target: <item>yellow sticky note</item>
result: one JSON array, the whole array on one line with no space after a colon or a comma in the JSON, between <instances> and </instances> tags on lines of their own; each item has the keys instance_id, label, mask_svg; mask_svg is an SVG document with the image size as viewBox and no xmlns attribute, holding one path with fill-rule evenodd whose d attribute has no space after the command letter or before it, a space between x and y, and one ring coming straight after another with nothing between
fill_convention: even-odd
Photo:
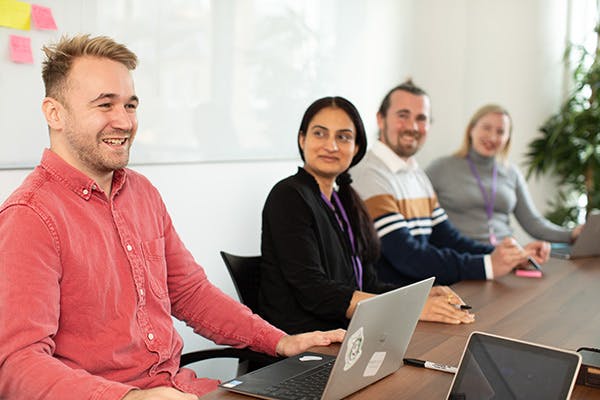
<instances>
[{"instance_id":1,"label":"yellow sticky note","mask_svg":"<svg viewBox=\"0 0 600 400\"><path fill-rule=\"evenodd\" d=\"M14 0L0 0L0 26L3 26L15 29L26 30L30 30L31 20L31 4Z\"/></svg>"}]
</instances>

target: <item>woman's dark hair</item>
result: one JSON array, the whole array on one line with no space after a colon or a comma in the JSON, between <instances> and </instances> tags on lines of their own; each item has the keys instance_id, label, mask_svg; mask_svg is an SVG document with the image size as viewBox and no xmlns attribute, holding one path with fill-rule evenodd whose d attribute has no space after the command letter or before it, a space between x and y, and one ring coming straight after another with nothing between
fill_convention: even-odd
<instances>
[{"instance_id":1,"label":"woman's dark hair","mask_svg":"<svg viewBox=\"0 0 600 400\"><path fill-rule=\"evenodd\" d=\"M379 258L380 242L371 219L364 203L358 194L351 186L352 180L347 169L336 178L336 182L339 188L337 192L346 211L355 237L357 253L363 263L374 263ZM336 96L322 98L315 101L307 108L301 122L298 137L306 135L310 122L319 111L326 108L340 108L351 118L355 128L355 144L359 148L352 160L349 168L357 164L365 156L367 145L367 138L363 122L357 109L352 103L343 97ZM303 151L298 142L298 147L301 158L305 161Z\"/></svg>"}]
</instances>

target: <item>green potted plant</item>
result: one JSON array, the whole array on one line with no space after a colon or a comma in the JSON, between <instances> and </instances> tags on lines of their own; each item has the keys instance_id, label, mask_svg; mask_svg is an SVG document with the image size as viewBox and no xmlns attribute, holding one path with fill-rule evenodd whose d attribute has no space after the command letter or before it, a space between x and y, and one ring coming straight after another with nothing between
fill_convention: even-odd
<instances>
[{"instance_id":1,"label":"green potted plant","mask_svg":"<svg viewBox=\"0 0 600 400\"><path fill-rule=\"evenodd\" d=\"M559 188L553 200L549 202L551 208L545 217L558 224L572 227L578 223L582 212L589 213L600 208L600 132L600 47L593 53L588 51L582 46L570 46L566 53L566 57L575 53L578 60L573 75L574 86L572 92L556 114L550 116L540 128L541 135L529 143L525 161L528 165L527 179L533 174L537 175L550 174L558 178ZM600 35L600 25L594 30ZM585 203L585 210L581 205Z\"/></svg>"}]
</instances>

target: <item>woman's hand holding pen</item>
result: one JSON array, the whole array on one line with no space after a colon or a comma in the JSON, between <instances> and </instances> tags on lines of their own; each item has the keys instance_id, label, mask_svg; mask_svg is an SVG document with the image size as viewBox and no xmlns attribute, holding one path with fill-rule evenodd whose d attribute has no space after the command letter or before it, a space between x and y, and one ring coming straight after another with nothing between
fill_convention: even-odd
<instances>
[{"instance_id":1,"label":"woman's hand holding pen","mask_svg":"<svg viewBox=\"0 0 600 400\"><path fill-rule=\"evenodd\" d=\"M467 310L461 308L460 306L465 304L459 296L447 286L433 286L430 292L429 296L421 313L420 318L421 321L441 322L451 324L471 323L474 322L474 315Z\"/></svg>"}]
</instances>

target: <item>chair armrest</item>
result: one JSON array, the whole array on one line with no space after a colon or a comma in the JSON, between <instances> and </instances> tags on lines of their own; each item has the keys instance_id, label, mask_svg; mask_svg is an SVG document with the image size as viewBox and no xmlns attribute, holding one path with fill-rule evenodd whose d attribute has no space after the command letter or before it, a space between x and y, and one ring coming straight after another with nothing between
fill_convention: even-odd
<instances>
[{"instance_id":1,"label":"chair armrest","mask_svg":"<svg viewBox=\"0 0 600 400\"><path fill-rule=\"evenodd\" d=\"M180 362L180 366L184 366L193 363L204 360L216 358L235 358L241 361L249 360L249 361L261 363L265 365L269 364L282 359L281 357L274 357L263 353L259 353L248 349L239 349L231 347L224 347L222 348L218 348L196 351L184 354L181 355Z\"/></svg>"}]
</instances>

